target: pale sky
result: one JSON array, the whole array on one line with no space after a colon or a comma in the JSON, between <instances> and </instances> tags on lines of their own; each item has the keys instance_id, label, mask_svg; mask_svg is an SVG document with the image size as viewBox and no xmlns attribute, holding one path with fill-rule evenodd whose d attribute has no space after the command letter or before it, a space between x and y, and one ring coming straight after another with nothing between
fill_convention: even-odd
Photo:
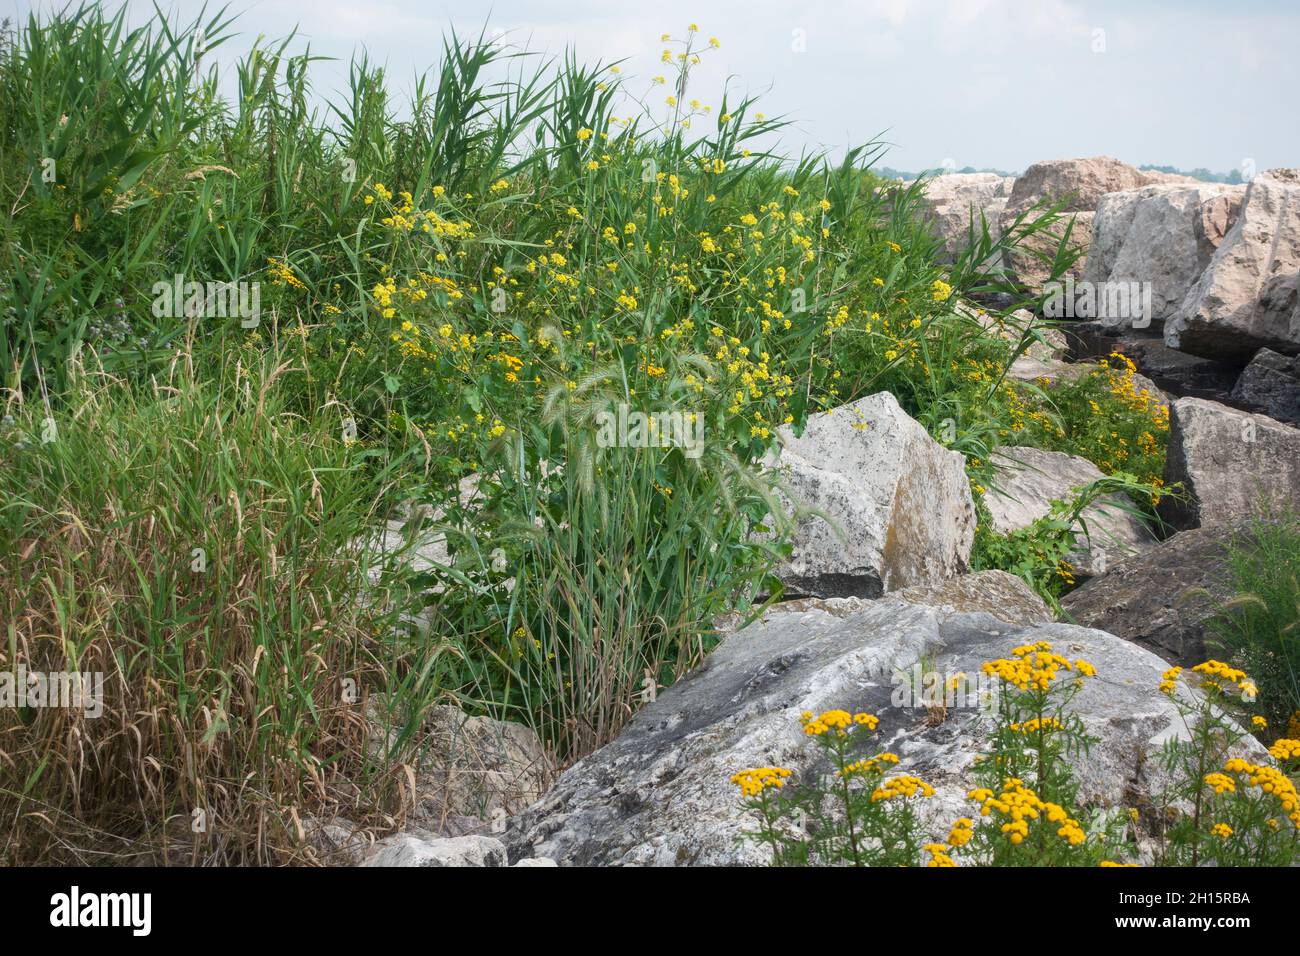
<instances>
[{"instance_id":1,"label":"pale sky","mask_svg":"<svg viewBox=\"0 0 1300 956\"><path fill-rule=\"evenodd\" d=\"M491 4L457 0L234 0L241 36L223 55L242 52L259 33L282 38L296 23L315 53L343 59L344 63L318 65L316 84L327 89L341 82L349 54L362 43L401 88L439 56L441 34L451 25L464 33L505 30L508 42L559 55L570 44L585 61L623 59L634 91L659 72L660 34L684 35L691 21L722 42L693 73L689 95L715 105L729 76L734 91L765 92L758 109L798 121L782 138L787 151L807 146L836 149L883 134L894 146L881 163L906 171L952 164L1020 170L1037 159L1109 154L1129 162L1227 171L1249 161L1258 169L1300 165L1300 3L1289 0L822 0L798 3L773 0L661 0L634 2L579 0L498 0ZM188 21L202 5L191 0L157 1ZM29 0L0 0L0 14L27 16ZM134 10L149 11L150 3L132 3ZM43 10L62 3L36 3Z\"/></svg>"}]
</instances>

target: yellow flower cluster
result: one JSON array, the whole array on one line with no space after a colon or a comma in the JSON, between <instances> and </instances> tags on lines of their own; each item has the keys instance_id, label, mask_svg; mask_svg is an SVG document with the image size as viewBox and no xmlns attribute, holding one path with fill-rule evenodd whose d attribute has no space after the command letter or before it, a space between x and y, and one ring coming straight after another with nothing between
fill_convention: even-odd
<instances>
[{"instance_id":1,"label":"yellow flower cluster","mask_svg":"<svg viewBox=\"0 0 1300 956\"><path fill-rule=\"evenodd\" d=\"M1222 795L1224 793L1236 793L1236 782L1230 777L1221 773L1211 773L1204 777L1205 784L1214 790L1216 794Z\"/></svg>"},{"instance_id":2,"label":"yellow flower cluster","mask_svg":"<svg viewBox=\"0 0 1300 956\"><path fill-rule=\"evenodd\" d=\"M989 788L980 788L969 792L968 797L981 805L980 814L986 817L996 812L1009 819L1001 825L1001 830L1013 844L1020 844L1029 835L1029 821L1044 816L1048 822L1058 824L1057 835L1074 847L1086 842L1086 834L1079 823L1070 816L1064 808L1055 803L1042 800L1018 778L1010 778L1003 784L1003 792L995 796Z\"/></svg>"},{"instance_id":3,"label":"yellow flower cluster","mask_svg":"<svg viewBox=\"0 0 1300 956\"><path fill-rule=\"evenodd\" d=\"M948 844L954 848L963 846L970 842L974 835L973 824L973 819L964 817L954 822L948 837Z\"/></svg>"},{"instance_id":4,"label":"yellow flower cluster","mask_svg":"<svg viewBox=\"0 0 1300 956\"><path fill-rule=\"evenodd\" d=\"M267 259L268 265L267 271L273 285L287 285L295 289L304 290L308 287L299 279L290 266L284 261L272 257Z\"/></svg>"},{"instance_id":5,"label":"yellow flower cluster","mask_svg":"<svg viewBox=\"0 0 1300 956\"><path fill-rule=\"evenodd\" d=\"M1095 676L1097 670L1083 658L1073 661L1053 652L1051 643L1044 641L1012 649L1012 657L985 662L981 667L985 674L1002 679L1021 690L1033 689L1045 692L1061 671L1074 671L1085 677Z\"/></svg>"},{"instance_id":6,"label":"yellow flower cluster","mask_svg":"<svg viewBox=\"0 0 1300 956\"><path fill-rule=\"evenodd\" d=\"M1137 387L1135 380L1136 366L1126 355L1113 350L1107 358L1098 363L1108 371L1110 380L1110 392L1131 408L1148 416L1152 426L1159 431L1167 431L1169 426L1169 406L1163 403L1158 395L1151 394L1149 389ZM1153 436L1147 435L1147 437L1154 446Z\"/></svg>"},{"instance_id":7,"label":"yellow flower cluster","mask_svg":"<svg viewBox=\"0 0 1300 956\"><path fill-rule=\"evenodd\" d=\"M381 225L400 232L412 232L418 227L424 234L451 239L470 239L475 236L470 222L463 220L456 222L444 218L433 210L417 210L414 198L410 192L404 190L397 193L399 201L391 207L391 214L380 218ZM381 183L375 183L372 194L365 197L365 203L370 206L377 199L387 202L392 200L394 194ZM510 185L501 179L489 189L495 193ZM442 197L446 191L441 187L435 187L430 191L434 198Z\"/></svg>"},{"instance_id":8,"label":"yellow flower cluster","mask_svg":"<svg viewBox=\"0 0 1300 956\"><path fill-rule=\"evenodd\" d=\"M1066 818L1058 830L1058 835L1074 846L1082 845L1087 839L1086 833L1078 823L1078 822L1072 819ZM1062 822L1058 820L1056 822Z\"/></svg>"},{"instance_id":9,"label":"yellow flower cluster","mask_svg":"<svg viewBox=\"0 0 1300 956\"><path fill-rule=\"evenodd\" d=\"M1234 831L1230 826L1221 822L1216 824L1210 829L1211 834L1222 839L1226 839L1232 836Z\"/></svg>"},{"instance_id":10,"label":"yellow flower cluster","mask_svg":"<svg viewBox=\"0 0 1300 956\"><path fill-rule=\"evenodd\" d=\"M885 752L873 758L859 760L845 766L837 775L844 777L855 775L863 775L882 770L885 765L896 765L899 761L899 757L893 753Z\"/></svg>"},{"instance_id":11,"label":"yellow flower cluster","mask_svg":"<svg viewBox=\"0 0 1300 956\"><path fill-rule=\"evenodd\" d=\"M1300 797L1297 793L1295 785L1283 772L1273 767L1257 765L1240 758L1233 758L1225 764L1225 772L1247 778L1249 785L1275 797L1296 828L1300 828Z\"/></svg>"},{"instance_id":12,"label":"yellow flower cluster","mask_svg":"<svg viewBox=\"0 0 1300 956\"><path fill-rule=\"evenodd\" d=\"M875 802L897 798L908 798L919 795L924 799L933 796L935 791L930 785L917 777L909 775L900 775L887 780L871 794L870 801Z\"/></svg>"},{"instance_id":13,"label":"yellow flower cluster","mask_svg":"<svg viewBox=\"0 0 1300 956\"><path fill-rule=\"evenodd\" d=\"M1201 676L1205 686L1220 691L1225 691L1230 687L1240 691L1245 699L1254 699L1257 693L1256 685L1247 676L1245 672L1220 661L1212 659L1192 667L1193 671Z\"/></svg>"},{"instance_id":14,"label":"yellow flower cluster","mask_svg":"<svg viewBox=\"0 0 1300 956\"><path fill-rule=\"evenodd\" d=\"M392 318L395 314L395 309L392 305L392 300L397 291L395 278L391 276L375 284L372 290L372 294L380 308L384 318Z\"/></svg>"},{"instance_id":15,"label":"yellow flower cluster","mask_svg":"<svg viewBox=\"0 0 1300 956\"><path fill-rule=\"evenodd\" d=\"M816 716L809 712L804 712L801 718L805 734L812 736L820 736L827 733L834 733L839 736L847 736L849 730L853 725L864 726L870 731L874 731L878 724L878 717L864 713L851 714L845 710L833 709Z\"/></svg>"},{"instance_id":16,"label":"yellow flower cluster","mask_svg":"<svg viewBox=\"0 0 1300 956\"><path fill-rule=\"evenodd\" d=\"M1162 678L1158 688L1159 691L1167 695L1173 695L1176 689L1176 683L1183 669L1180 667L1176 666L1168 669L1162 674Z\"/></svg>"},{"instance_id":17,"label":"yellow flower cluster","mask_svg":"<svg viewBox=\"0 0 1300 956\"><path fill-rule=\"evenodd\" d=\"M928 867L955 867L956 865L952 858L947 852L948 847L943 844L934 843L924 845L923 850L931 855L925 865Z\"/></svg>"},{"instance_id":18,"label":"yellow flower cluster","mask_svg":"<svg viewBox=\"0 0 1300 956\"><path fill-rule=\"evenodd\" d=\"M1012 731L1027 734L1037 733L1041 730L1045 732L1049 731L1064 730L1064 725L1057 717L1046 717L1042 718L1034 718L1023 723L1012 722L1008 725Z\"/></svg>"},{"instance_id":19,"label":"yellow flower cluster","mask_svg":"<svg viewBox=\"0 0 1300 956\"><path fill-rule=\"evenodd\" d=\"M1294 758L1300 758L1300 740L1284 738L1278 738L1269 749L1270 755L1279 761L1285 761Z\"/></svg>"},{"instance_id":20,"label":"yellow flower cluster","mask_svg":"<svg viewBox=\"0 0 1300 956\"><path fill-rule=\"evenodd\" d=\"M740 771L731 777L731 782L739 787L743 798L755 797L769 789L780 789L793 772L788 769L777 767L759 767Z\"/></svg>"}]
</instances>

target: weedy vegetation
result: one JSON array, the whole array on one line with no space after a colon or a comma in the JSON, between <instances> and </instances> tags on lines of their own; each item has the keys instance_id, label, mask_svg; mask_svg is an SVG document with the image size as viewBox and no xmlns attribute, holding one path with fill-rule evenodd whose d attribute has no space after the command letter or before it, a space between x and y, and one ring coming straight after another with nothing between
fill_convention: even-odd
<instances>
[{"instance_id":1,"label":"weedy vegetation","mask_svg":"<svg viewBox=\"0 0 1300 956\"><path fill-rule=\"evenodd\" d=\"M1159 686L1181 717L1184 734L1170 738L1159 757L1165 781L1153 798L1126 809L1082 804L1072 764L1097 742L1070 705L1087 682L1100 677L1088 660L1060 655L1048 641L1015 647L1006 658L985 661L981 670L996 681L995 701L985 719L992 725L989 750L977 759L974 787L965 794L972 813L944 822L927 805L938 797L936 787L913 774L899 773L900 756L868 745L880 722L876 715L836 710L801 715L804 732L815 742L819 755L802 775L785 766L742 769L731 780L760 823L752 839L765 845L776 865L930 866L1100 866L1153 865L1288 866L1300 858L1300 801L1293 780L1300 758L1300 740L1278 738L1269 749L1269 761L1257 763L1231 752L1246 736L1225 708L1241 709L1240 700L1254 701L1257 689L1243 671L1215 659L1197 665L1190 676L1175 666L1163 674Z\"/></svg>"},{"instance_id":2,"label":"weedy vegetation","mask_svg":"<svg viewBox=\"0 0 1300 956\"><path fill-rule=\"evenodd\" d=\"M787 158L778 145L786 124L734 89L700 90L692 71L720 43L695 29L664 35L660 64L642 77L623 64L541 55L479 37L447 36L438 62L399 99L379 66L358 53L339 92L312 87L314 55L292 36L233 55L235 19L223 9L186 22L158 13L141 23L87 3L0 31L0 665L106 674L103 716L25 707L0 711L0 812L7 863L163 859L202 863L308 862L303 822L343 815L376 834L399 828L412 802L408 776L423 711L438 701L530 725L563 763L605 744L640 705L699 661L716 641L720 613L751 614L780 594L771 572L789 549L776 475L763 465L781 427L801 429L808 416L887 388L938 440L967 455L974 495L984 495L998 444L1035 441L1089 456L1144 508L1163 453L1163 423L1116 372L1058 390L1009 381L1008 366L1043 337L1036 324L1007 339L990 333L962 300L1034 304L985 263L1027 243L1056 277L1072 264L1059 207L1038 206L996 237L972 222L970 247L951 263L916 216L923 183L902 184L873 174L883 144ZM1048 597L1081 507L1069 506L1035 532L1047 545L985 539L983 565L1013 569ZM647 414L672 410L699 444L661 433L613 444L601 438L601 415L621 406ZM1079 417L1090 396L1106 413Z\"/></svg>"}]
</instances>

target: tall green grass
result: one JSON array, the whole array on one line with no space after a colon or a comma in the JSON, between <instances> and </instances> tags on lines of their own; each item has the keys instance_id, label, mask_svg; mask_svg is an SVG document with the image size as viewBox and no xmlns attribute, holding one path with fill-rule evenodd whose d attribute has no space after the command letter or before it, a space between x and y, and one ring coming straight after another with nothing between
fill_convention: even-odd
<instances>
[{"instance_id":1,"label":"tall green grass","mask_svg":"<svg viewBox=\"0 0 1300 956\"><path fill-rule=\"evenodd\" d=\"M756 612L755 597L776 593L768 573L781 555L774 541L753 534L772 511L781 514L770 482L747 467L708 432L715 423L705 422L698 458L681 446L602 447L597 416L612 407L618 395L594 382L574 395L562 387L555 391L539 426L499 445L480 473L479 491L486 500L472 515L452 515L454 571L431 571L428 582L454 587L466 574L481 598L456 605L463 616L450 625L467 640L459 679L467 700L534 725L565 759L582 755L607 742L638 708L695 665L716 642L715 620L733 610Z\"/></svg>"},{"instance_id":2,"label":"tall green grass","mask_svg":"<svg viewBox=\"0 0 1300 956\"><path fill-rule=\"evenodd\" d=\"M1259 688L1259 707L1268 720L1272 735L1294 737L1300 730L1300 516L1292 509L1276 509L1271 513L1252 519L1248 526L1232 535L1227 543L1229 583L1234 595L1223 604L1208 624L1216 642L1254 678Z\"/></svg>"}]
</instances>

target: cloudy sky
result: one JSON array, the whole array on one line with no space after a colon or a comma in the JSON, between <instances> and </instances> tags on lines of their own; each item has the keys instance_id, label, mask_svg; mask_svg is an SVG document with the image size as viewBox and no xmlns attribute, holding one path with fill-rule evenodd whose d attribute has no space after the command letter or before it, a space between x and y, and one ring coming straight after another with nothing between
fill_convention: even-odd
<instances>
[{"instance_id":1,"label":"cloudy sky","mask_svg":"<svg viewBox=\"0 0 1300 956\"><path fill-rule=\"evenodd\" d=\"M797 121L782 137L787 148L838 147L883 135L893 146L883 163L907 171L944 164L1020 170L1037 159L1106 154L1131 162L1229 170L1249 160L1257 169L1300 164L1300 4L1287 0L747 0L620 2L616 0L380 0L233 0L240 36L227 54L244 49L258 34L282 38L296 25L314 53L343 59L363 44L400 87L438 58L440 36L450 25L463 32L504 31L508 43L557 54L572 45L585 60L623 60L633 89L658 72L661 33L683 36L690 22L721 41L692 76L690 95L715 104L723 87L762 94L762 110ZM191 19L202 4L189 0L157 0L162 8ZM317 73L319 87L334 87L344 75L343 64L325 65ZM29 0L0 0L0 14L27 16Z\"/></svg>"}]
</instances>

